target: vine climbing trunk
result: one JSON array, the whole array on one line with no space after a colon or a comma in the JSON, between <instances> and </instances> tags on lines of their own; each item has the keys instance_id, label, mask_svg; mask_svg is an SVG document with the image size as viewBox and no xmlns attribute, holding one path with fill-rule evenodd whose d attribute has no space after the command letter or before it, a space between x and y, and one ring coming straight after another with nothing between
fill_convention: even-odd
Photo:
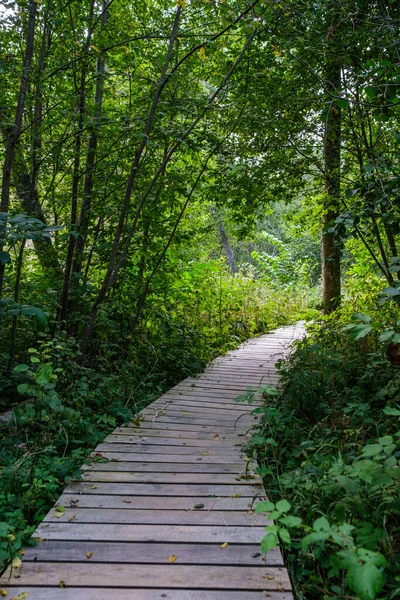
<instances>
[{"instance_id":1,"label":"vine climbing trunk","mask_svg":"<svg viewBox=\"0 0 400 600\"><path fill-rule=\"evenodd\" d=\"M341 258L340 239L338 235L333 229L336 219L340 213L340 172L341 120L340 107L337 100L341 86L341 61L336 38L334 25L330 25L328 32L325 71L325 78L328 96L328 108L325 119L324 154L325 188L325 200L323 210L323 226L321 250L322 262L322 304L324 313L329 314L339 306L341 297Z\"/></svg>"}]
</instances>

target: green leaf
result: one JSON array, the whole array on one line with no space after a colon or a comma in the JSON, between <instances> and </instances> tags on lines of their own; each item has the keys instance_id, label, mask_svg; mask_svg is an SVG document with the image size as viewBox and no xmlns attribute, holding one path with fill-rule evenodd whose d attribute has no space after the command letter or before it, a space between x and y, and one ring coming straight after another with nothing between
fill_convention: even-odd
<instances>
[{"instance_id":1,"label":"green leaf","mask_svg":"<svg viewBox=\"0 0 400 600\"><path fill-rule=\"evenodd\" d=\"M343 98L340 98L336 100L337 104L340 108L344 108L345 109L349 107L349 101Z\"/></svg>"},{"instance_id":2,"label":"green leaf","mask_svg":"<svg viewBox=\"0 0 400 600\"><path fill-rule=\"evenodd\" d=\"M395 408L391 407L387 406L389 407L385 407L383 411L384 413L384 414L392 416L400 416L400 409Z\"/></svg>"},{"instance_id":3,"label":"green leaf","mask_svg":"<svg viewBox=\"0 0 400 600\"><path fill-rule=\"evenodd\" d=\"M267 552L275 548L278 542L278 538L276 534L277 533L269 533L261 539L261 549L263 553Z\"/></svg>"},{"instance_id":4,"label":"green leaf","mask_svg":"<svg viewBox=\"0 0 400 600\"><path fill-rule=\"evenodd\" d=\"M280 511L280 512L284 513L288 512L291 508L291 506L287 500L283 499L276 503L276 510Z\"/></svg>"},{"instance_id":5,"label":"green leaf","mask_svg":"<svg viewBox=\"0 0 400 600\"><path fill-rule=\"evenodd\" d=\"M28 390L30 386L26 383L25 383L17 385L17 389L18 393L25 394Z\"/></svg>"},{"instance_id":6,"label":"green leaf","mask_svg":"<svg viewBox=\"0 0 400 600\"><path fill-rule=\"evenodd\" d=\"M325 517L321 517L314 521L313 525L313 529L316 531L328 531L332 528L331 527L328 521Z\"/></svg>"},{"instance_id":7,"label":"green leaf","mask_svg":"<svg viewBox=\"0 0 400 600\"><path fill-rule=\"evenodd\" d=\"M383 585L383 576L380 570L375 565L367 564L358 564L351 567L347 574L346 581L350 589L356 593L361 600L375 600L376 597L382 589Z\"/></svg>"},{"instance_id":8,"label":"green leaf","mask_svg":"<svg viewBox=\"0 0 400 600\"><path fill-rule=\"evenodd\" d=\"M298 517L290 515L288 516L283 516L279 519L279 523L281 523L285 525L285 526L289 528L293 528L297 527L302 524L302 519Z\"/></svg>"},{"instance_id":9,"label":"green leaf","mask_svg":"<svg viewBox=\"0 0 400 600\"><path fill-rule=\"evenodd\" d=\"M280 539L286 544L290 545L291 541L291 538L288 530L284 528L279 528L278 533Z\"/></svg>"},{"instance_id":10,"label":"green leaf","mask_svg":"<svg viewBox=\"0 0 400 600\"><path fill-rule=\"evenodd\" d=\"M29 316L36 316L40 322L44 325L47 325L47 318L44 312L40 309L36 307L26 305L21 307L21 312L26 315Z\"/></svg>"},{"instance_id":11,"label":"green leaf","mask_svg":"<svg viewBox=\"0 0 400 600\"><path fill-rule=\"evenodd\" d=\"M387 295L388 296L395 296L400 295L400 291L399 288L391 287L387 287L382 290L382 293Z\"/></svg>"},{"instance_id":12,"label":"green leaf","mask_svg":"<svg viewBox=\"0 0 400 600\"><path fill-rule=\"evenodd\" d=\"M366 324L362 325L357 325L349 332L349 336L352 341L355 341L363 338L371 332L373 328L369 325Z\"/></svg>"},{"instance_id":13,"label":"green leaf","mask_svg":"<svg viewBox=\"0 0 400 600\"><path fill-rule=\"evenodd\" d=\"M357 313L353 315L353 319L361 321L364 323L368 323L371 321L371 317L369 315L362 313Z\"/></svg>"},{"instance_id":14,"label":"green leaf","mask_svg":"<svg viewBox=\"0 0 400 600\"><path fill-rule=\"evenodd\" d=\"M25 364L19 364L14 367L14 372L19 373L25 372L29 370L29 366Z\"/></svg>"},{"instance_id":15,"label":"green leaf","mask_svg":"<svg viewBox=\"0 0 400 600\"><path fill-rule=\"evenodd\" d=\"M272 502L264 501L262 501L257 504L254 512L257 513L268 513L274 510L275 506Z\"/></svg>"},{"instance_id":16,"label":"green leaf","mask_svg":"<svg viewBox=\"0 0 400 600\"><path fill-rule=\"evenodd\" d=\"M379 341L383 342L387 341L392 338L392 337L395 332L393 329L387 329L380 335L379 340Z\"/></svg>"}]
</instances>

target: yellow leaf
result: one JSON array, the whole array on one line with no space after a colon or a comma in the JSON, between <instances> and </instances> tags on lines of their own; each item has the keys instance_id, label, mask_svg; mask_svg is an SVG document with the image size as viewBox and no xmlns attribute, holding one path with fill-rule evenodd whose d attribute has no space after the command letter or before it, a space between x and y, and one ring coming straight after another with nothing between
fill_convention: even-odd
<instances>
[{"instance_id":1,"label":"yellow leaf","mask_svg":"<svg viewBox=\"0 0 400 600\"><path fill-rule=\"evenodd\" d=\"M92 45L89 47L99 53L102 51L97 47L98 46L93 45Z\"/></svg>"},{"instance_id":2,"label":"yellow leaf","mask_svg":"<svg viewBox=\"0 0 400 600\"><path fill-rule=\"evenodd\" d=\"M125 54L129 53L129 48L126 46L122 47L124 48Z\"/></svg>"},{"instance_id":3,"label":"yellow leaf","mask_svg":"<svg viewBox=\"0 0 400 600\"><path fill-rule=\"evenodd\" d=\"M190 412L189 411L185 411L181 413L185 415L190 415Z\"/></svg>"},{"instance_id":4,"label":"yellow leaf","mask_svg":"<svg viewBox=\"0 0 400 600\"><path fill-rule=\"evenodd\" d=\"M223 549L225 549L228 545L228 543L226 542L220 545L222 546L219 546Z\"/></svg>"},{"instance_id":5,"label":"yellow leaf","mask_svg":"<svg viewBox=\"0 0 400 600\"><path fill-rule=\"evenodd\" d=\"M235 494L228 497L232 498L240 498L241 496L241 494Z\"/></svg>"},{"instance_id":6,"label":"yellow leaf","mask_svg":"<svg viewBox=\"0 0 400 600\"><path fill-rule=\"evenodd\" d=\"M93 553L93 552L90 551L85 554L85 555L87 559L90 559L92 557Z\"/></svg>"},{"instance_id":7,"label":"yellow leaf","mask_svg":"<svg viewBox=\"0 0 400 600\"><path fill-rule=\"evenodd\" d=\"M69 522L73 521L76 517L75 513L74 515L69 516L68 519Z\"/></svg>"},{"instance_id":8,"label":"yellow leaf","mask_svg":"<svg viewBox=\"0 0 400 600\"><path fill-rule=\"evenodd\" d=\"M91 489L97 489L97 487L98 486L94 485L89 488Z\"/></svg>"},{"instance_id":9,"label":"yellow leaf","mask_svg":"<svg viewBox=\"0 0 400 600\"><path fill-rule=\"evenodd\" d=\"M216 441L220 440L219 439L219 436L220 435L216 434L213 439Z\"/></svg>"},{"instance_id":10,"label":"yellow leaf","mask_svg":"<svg viewBox=\"0 0 400 600\"><path fill-rule=\"evenodd\" d=\"M29 593L30 592L22 592L17 596L9 599L12 600L23 600L28 597Z\"/></svg>"},{"instance_id":11,"label":"yellow leaf","mask_svg":"<svg viewBox=\"0 0 400 600\"><path fill-rule=\"evenodd\" d=\"M204 46L202 46L199 51L199 56L201 61L205 61L206 59L206 54Z\"/></svg>"},{"instance_id":12,"label":"yellow leaf","mask_svg":"<svg viewBox=\"0 0 400 600\"><path fill-rule=\"evenodd\" d=\"M177 5L183 8L186 8L186 0L176 0Z\"/></svg>"},{"instance_id":13,"label":"yellow leaf","mask_svg":"<svg viewBox=\"0 0 400 600\"><path fill-rule=\"evenodd\" d=\"M5 597L6 596L8 595L8 590L6 589L1 589L0 592L1 596Z\"/></svg>"},{"instance_id":14,"label":"yellow leaf","mask_svg":"<svg viewBox=\"0 0 400 600\"><path fill-rule=\"evenodd\" d=\"M15 557L12 562L12 568L17 569L21 567L22 562L20 558L19 557Z\"/></svg>"},{"instance_id":15,"label":"yellow leaf","mask_svg":"<svg viewBox=\"0 0 400 600\"><path fill-rule=\"evenodd\" d=\"M211 453L207 452L203 452L202 455L205 456L209 455Z\"/></svg>"},{"instance_id":16,"label":"yellow leaf","mask_svg":"<svg viewBox=\"0 0 400 600\"><path fill-rule=\"evenodd\" d=\"M24 556L25 553L23 549L22 548L19 552L19 554L20 556Z\"/></svg>"},{"instance_id":17,"label":"yellow leaf","mask_svg":"<svg viewBox=\"0 0 400 600\"><path fill-rule=\"evenodd\" d=\"M40 543L44 541L44 539L40 537L34 537L33 539L38 543Z\"/></svg>"},{"instance_id":18,"label":"yellow leaf","mask_svg":"<svg viewBox=\"0 0 400 600\"><path fill-rule=\"evenodd\" d=\"M275 578L274 576L270 575L266 575L262 578L269 580L274 580Z\"/></svg>"},{"instance_id":19,"label":"yellow leaf","mask_svg":"<svg viewBox=\"0 0 400 600\"><path fill-rule=\"evenodd\" d=\"M63 580L59 580L59 587L61 588L65 588L66 586L65 582Z\"/></svg>"},{"instance_id":20,"label":"yellow leaf","mask_svg":"<svg viewBox=\"0 0 400 600\"><path fill-rule=\"evenodd\" d=\"M170 555L168 558L169 563L173 563L176 561L177 557L174 555Z\"/></svg>"}]
</instances>

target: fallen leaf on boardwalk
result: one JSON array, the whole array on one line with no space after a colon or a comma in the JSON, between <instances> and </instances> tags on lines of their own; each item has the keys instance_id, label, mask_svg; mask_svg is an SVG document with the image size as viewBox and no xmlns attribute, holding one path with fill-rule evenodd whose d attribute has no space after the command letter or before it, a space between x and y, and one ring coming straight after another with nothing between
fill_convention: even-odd
<instances>
[{"instance_id":1,"label":"fallen leaf on boardwalk","mask_svg":"<svg viewBox=\"0 0 400 600\"><path fill-rule=\"evenodd\" d=\"M251 510L247 511L247 514L251 514L250 515L254 513L252 512L254 511Z\"/></svg>"},{"instance_id":2,"label":"fallen leaf on boardwalk","mask_svg":"<svg viewBox=\"0 0 400 600\"><path fill-rule=\"evenodd\" d=\"M225 549L228 545L228 543L226 542L220 545L222 546L219 546L223 549Z\"/></svg>"},{"instance_id":3,"label":"fallen leaf on boardwalk","mask_svg":"<svg viewBox=\"0 0 400 600\"><path fill-rule=\"evenodd\" d=\"M251 461L251 458L249 457L244 457L244 461L248 461L247 462Z\"/></svg>"},{"instance_id":4,"label":"fallen leaf on boardwalk","mask_svg":"<svg viewBox=\"0 0 400 600\"><path fill-rule=\"evenodd\" d=\"M274 580L275 578L274 576L270 575L266 575L262 578L269 580Z\"/></svg>"},{"instance_id":5,"label":"fallen leaf on boardwalk","mask_svg":"<svg viewBox=\"0 0 400 600\"><path fill-rule=\"evenodd\" d=\"M232 498L240 498L241 496L241 494L234 494L228 497Z\"/></svg>"},{"instance_id":6,"label":"fallen leaf on boardwalk","mask_svg":"<svg viewBox=\"0 0 400 600\"><path fill-rule=\"evenodd\" d=\"M94 485L89 488L91 489L97 489L97 487L98 486Z\"/></svg>"},{"instance_id":7,"label":"fallen leaf on boardwalk","mask_svg":"<svg viewBox=\"0 0 400 600\"><path fill-rule=\"evenodd\" d=\"M20 556L24 556L25 553L23 549L22 548L19 552L19 554Z\"/></svg>"},{"instance_id":8,"label":"fallen leaf on boardwalk","mask_svg":"<svg viewBox=\"0 0 400 600\"><path fill-rule=\"evenodd\" d=\"M204 504L200 503L193 506L195 507L192 508L196 509L200 509L204 508Z\"/></svg>"},{"instance_id":9,"label":"fallen leaf on boardwalk","mask_svg":"<svg viewBox=\"0 0 400 600\"><path fill-rule=\"evenodd\" d=\"M44 539L40 537L34 537L33 539L38 543L40 543L44 541Z\"/></svg>"},{"instance_id":10,"label":"fallen leaf on boardwalk","mask_svg":"<svg viewBox=\"0 0 400 600\"><path fill-rule=\"evenodd\" d=\"M90 551L85 554L85 555L87 559L89 559L93 556L93 552Z\"/></svg>"},{"instance_id":11,"label":"fallen leaf on boardwalk","mask_svg":"<svg viewBox=\"0 0 400 600\"><path fill-rule=\"evenodd\" d=\"M183 411L182 414L186 415L190 415L190 412L188 411Z\"/></svg>"},{"instance_id":12,"label":"fallen leaf on boardwalk","mask_svg":"<svg viewBox=\"0 0 400 600\"><path fill-rule=\"evenodd\" d=\"M143 466L147 466L150 464L148 463L143 463L142 467Z\"/></svg>"},{"instance_id":13,"label":"fallen leaf on boardwalk","mask_svg":"<svg viewBox=\"0 0 400 600\"><path fill-rule=\"evenodd\" d=\"M209 455L211 453L207 452L203 452L202 455L205 456Z\"/></svg>"},{"instance_id":14,"label":"fallen leaf on boardwalk","mask_svg":"<svg viewBox=\"0 0 400 600\"><path fill-rule=\"evenodd\" d=\"M174 555L170 555L168 558L169 563L172 563L176 561L177 557Z\"/></svg>"},{"instance_id":15,"label":"fallen leaf on boardwalk","mask_svg":"<svg viewBox=\"0 0 400 600\"><path fill-rule=\"evenodd\" d=\"M60 580L59 583L59 587L61 588L65 588L66 586L65 582L62 580Z\"/></svg>"},{"instance_id":16,"label":"fallen leaf on boardwalk","mask_svg":"<svg viewBox=\"0 0 400 600\"><path fill-rule=\"evenodd\" d=\"M216 441L220 440L219 439L219 436L220 435L216 434L213 439Z\"/></svg>"},{"instance_id":17,"label":"fallen leaf on boardwalk","mask_svg":"<svg viewBox=\"0 0 400 600\"><path fill-rule=\"evenodd\" d=\"M76 517L75 513L74 515L69 516L68 519L69 522L73 521Z\"/></svg>"},{"instance_id":18,"label":"fallen leaf on boardwalk","mask_svg":"<svg viewBox=\"0 0 400 600\"><path fill-rule=\"evenodd\" d=\"M19 557L15 557L12 562L12 568L17 569L21 567L22 562L20 558Z\"/></svg>"},{"instance_id":19,"label":"fallen leaf on boardwalk","mask_svg":"<svg viewBox=\"0 0 400 600\"><path fill-rule=\"evenodd\" d=\"M64 514L63 513L65 512L65 508L63 506L59 505L55 507L56 512Z\"/></svg>"},{"instance_id":20,"label":"fallen leaf on boardwalk","mask_svg":"<svg viewBox=\"0 0 400 600\"><path fill-rule=\"evenodd\" d=\"M0 592L1 596L5 597L6 596L8 595L8 590L6 589L1 589Z\"/></svg>"},{"instance_id":21,"label":"fallen leaf on boardwalk","mask_svg":"<svg viewBox=\"0 0 400 600\"><path fill-rule=\"evenodd\" d=\"M132 502L132 501L124 499L123 502L129 504Z\"/></svg>"},{"instance_id":22,"label":"fallen leaf on boardwalk","mask_svg":"<svg viewBox=\"0 0 400 600\"><path fill-rule=\"evenodd\" d=\"M12 600L23 600L28 597L29 593L30 592L22 592L22 593L15 597L9 599Z\"/></svg>"}]
</instances>

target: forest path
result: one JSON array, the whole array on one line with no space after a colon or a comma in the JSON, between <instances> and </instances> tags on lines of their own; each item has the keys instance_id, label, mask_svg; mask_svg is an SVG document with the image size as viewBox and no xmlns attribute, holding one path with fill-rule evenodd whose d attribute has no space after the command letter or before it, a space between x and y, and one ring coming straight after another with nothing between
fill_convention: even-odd
<instances>
[{"instance_id":1,"label":"forest path","mask_svg":"<svg viewBox=\"0 0 400 600\"><path fill-rule=\"evenodd\" d=\"M264 534L265 516L251 513L257 501L265 494L259 479L247 476L248 460L244 452L255 417L251 406L234 403L234 398L251 386L278 383L274 363L287 354L290 342L302 335L302 328L298 325L281 328L269 334L249 340L230 353L214 360L198 378L187 378L143 410L138 420L116 430L101 443L91 455L95 458L107 457L110 462L94 462L84 466L82 480L71 482L34 534L43 540L34 548L26 548L22 566L2 578L1 587L8 588L9 599L29 591L28 600L260 600L292 600L290 581L278 548L261 557L259 543Z\"/></svg>"}]
</instances>

